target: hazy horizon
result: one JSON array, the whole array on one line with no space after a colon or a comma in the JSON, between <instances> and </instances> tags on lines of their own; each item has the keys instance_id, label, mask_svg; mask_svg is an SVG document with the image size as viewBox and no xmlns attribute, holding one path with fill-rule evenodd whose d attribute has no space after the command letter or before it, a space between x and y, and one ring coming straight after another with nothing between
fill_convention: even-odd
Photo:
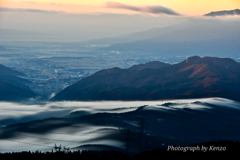
<instances>
[{"instance_id":1,"label":"hazy horizon","mask_svg":"<svg viewBox=\"0 0 240 160\"><path fill-rule=\"evenodd\" d=\"M230 16L204 17L203 15L213 11L240 9L240 4L234 0L222 2L216 5L214 0L210 2L206 1L193 2L186 0L182 0L177 3L172 1L167 3L163 1L158 2L154 0L138 2L137 1L127 2L123 0L119 1L109 1L101 0L97 2L90 1L86 2L82 2L70 1L67 3L63 1L51 0L53 1L21 1L17 0L13 1L6 0L0 3L0 29L1 41L34 41L79 42L99 38L112 37L130 34L155 28L160 28L184 22L195 19L196 20L225 21L239 21L239 16ZM207 5L207 9L203 8ZM194 8L196 12L192 12ZM184 6L187 2L188 5Z\"/></svg>"}]
</instances>

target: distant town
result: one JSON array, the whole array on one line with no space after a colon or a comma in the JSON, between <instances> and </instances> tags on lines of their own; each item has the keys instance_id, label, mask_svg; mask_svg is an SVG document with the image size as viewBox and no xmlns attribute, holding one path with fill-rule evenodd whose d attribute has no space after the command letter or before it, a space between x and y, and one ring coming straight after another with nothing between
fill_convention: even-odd
<instances>
[{"instance_id":1,"label":"distant town","mask_svg":"<svg viewBox=\"0 0 240 160\"><path fill-rule=\"evenodd\" d=\"M21 77L30 81L29 86L34 92L38 94L40 98L47 99L51 98L51 97L68 86L100 70L116 67L124 69L133 66L134 64L145 63L152 61L159 61L172 64L180 62L184 60L187 56L180 55L176 56L170 55L161 56L161 54L147 54L144 52L127 52L109 51L101 50L101 47L105 47L107 45L98 45L79 43L75 43L31 42L7 42L1 42L1 45L7 49L0 51L0 64L10 67L11 69L19 71L25 74L27 76ZM239 62L240 60L238 57L231 57L235 60Z\"/></svg>"},{"instance_id":2,"label":"distant town","mask_svg":"<svg viewBox=\"0 0 240 160\"><path fill-rule=\"evenodd\" d=\"M176 61L181 61L184 57L167 58L163 58L158 56L152 56L141 54L132 54L115 52L95 51L94 48L99 48L102 46L88 45L84 45L73 43L56 43L30 42L26 43L20 42L5 42L1 43L8 49L4 51L0 51L1 56L0 59L0 63L15 70L17 70L25 74L25 77L20 77L28 80L33 83L29 83L29 87L42 98L47 99L51 98L55 94L70 85L78 81L83 78L93 74L98 71L103 69L107 69L112 67L127 68L135 64L144 63L151 61L163 61L173 63Z\"/></svg>"}]
</instances>

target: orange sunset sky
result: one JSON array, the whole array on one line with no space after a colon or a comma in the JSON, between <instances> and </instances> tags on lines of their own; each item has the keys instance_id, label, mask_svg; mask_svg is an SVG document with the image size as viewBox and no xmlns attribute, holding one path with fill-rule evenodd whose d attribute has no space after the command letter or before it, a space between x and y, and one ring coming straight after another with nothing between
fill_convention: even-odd
<instances>
[{"instance_id":1,"label":"orange sunset sky","mask_svg":"<svg viewBox=\"0 0 240 160\"><path fill-rule=\"evenodd\" d=\"M107 7L106 4L110 0L67 0L69 1L63 0L1 0L0 6L6 8L34 9L54 11L60 11L68 13L79 14L85 14L108 13L131 14L137 14L140 12L130 10L115 8ZM230 10L240 8L240 0L129 0L117 0L112 2L117 2L126 5L134 6L155 5L159 5L170 9L182 15L193 16L202 15L212 11L226 10Z\"/></svg>"}]
</instances>

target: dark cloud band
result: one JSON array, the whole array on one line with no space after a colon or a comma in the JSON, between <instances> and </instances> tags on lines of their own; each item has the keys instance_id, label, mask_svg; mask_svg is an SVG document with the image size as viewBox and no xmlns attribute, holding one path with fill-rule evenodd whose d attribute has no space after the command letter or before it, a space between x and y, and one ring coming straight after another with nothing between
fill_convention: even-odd
<instances>
[{"instance_id":1,"label":"dark cloud band","mask_svg":"<svg viewBox=\"0 0 240 160\"><path fill-rule=\"evenodd\" d=\"M107 2L105 3L106 7L110 8L114 8L125 9L134 11L145 12L155 14L159 14L176 15L181 15L176 12L170 9L159 5L153 6L149 5L141 6L133 6L127 5L117 2Z\"/></svg>"}]
</instances>

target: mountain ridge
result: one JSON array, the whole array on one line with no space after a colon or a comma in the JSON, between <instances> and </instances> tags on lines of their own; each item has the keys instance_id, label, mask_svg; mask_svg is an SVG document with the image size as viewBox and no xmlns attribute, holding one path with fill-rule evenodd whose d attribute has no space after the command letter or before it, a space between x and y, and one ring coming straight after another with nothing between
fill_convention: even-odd
<instances>
[{"instance_id":1,"label":"mountain ridge","mask_svg":"<svg viewBox=\"0 0 240 160\"><path fill-rule=\"evenodd\" d=\"M188 98L222 97L236 100L240 100L236 94L238 89L240 88L240 64L229 58L204 57L194 56L177 64L171 65L167 65L158 69L144 68L140 70L125 69L115 68L100 71L90 76L83 79L59 92L52 100L127 100L154 100L165 99Z\"/></svg>"},{"instance_id":2,"label":"mountain ridge","mask_svg":"<svg viewBox=\"0 0 240 160\"><path fill-rule=\"evenodd\" d=\"M236 22L228 22L213 20L189 20L189 21L171 26L171 31L164 34L160 34L163 28L153 31L156 32L154 37L148 37L143 39L139 39L131 42L119 43L112 44L108 47L101 48L100 50L105 52L109 51L130 52L150 53L160 55L184 56L187 55L192 56L196 55L203 56L209 56L207 55L225 57L226 52L230 54L229 56L235 57L239 52L239 43L240 23ZM165 28L167 30L169 28Z\"/></svg>"},{"instance_id":3,"label":"mountain ridge","mask_svg":"<svg viewBox=\"0 0 240 160\"><path fill-rule=\"evenodd\" d=\"M168 64L161 62L157 61L153 61L151 62L150 62L143 64L134 65L128 68L128 69L133 70L140 70L148 68L151 69L159 69L163 67L170 66L170 64Z\"/></svg>"}]
</instances>

